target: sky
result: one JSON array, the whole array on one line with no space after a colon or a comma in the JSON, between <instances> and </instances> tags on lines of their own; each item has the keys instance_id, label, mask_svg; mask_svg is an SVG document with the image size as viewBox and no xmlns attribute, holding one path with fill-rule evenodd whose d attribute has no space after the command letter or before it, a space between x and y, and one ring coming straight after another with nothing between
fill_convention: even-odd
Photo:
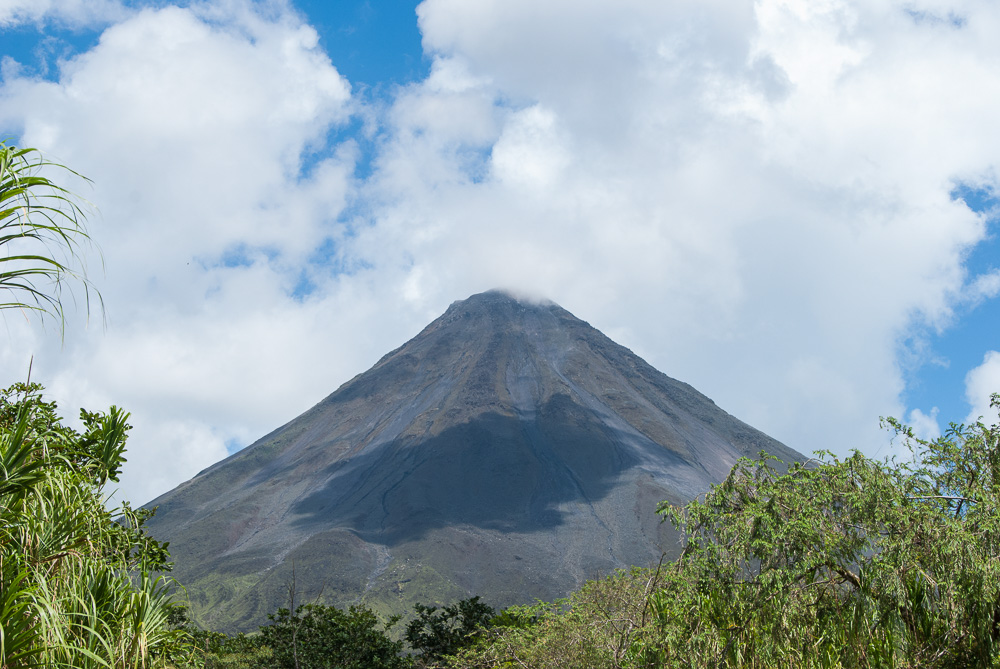
<instances>
[{"instance_id":1,"label":"sky","mask_svg":"<svg viewBox=\"0 0 1000 669\"><path fill-rule=\"evenodd\" d=\"M1000 388L1000 272L996 224L1000 125L1000 6L990 0L674 0L482 0L288 1L0 0L0 138L37 149L91 180L52 173L93 205L87 225L95 244L81 259L106 308L87 311L80 286L70 301L64 339L56 322L0 311L0 384L38 380L67 416L117 405L131 412L132 431L119 496L143 504L299 415L417 333L452 302L495 287L558 303L673 377L689 383L734 415L803 452L860 450L873 457L905 456L905 447L880 426L880 416L896 416L931 438L957 423L996 418L988 397Z\"/></svg>"}]
</instances>

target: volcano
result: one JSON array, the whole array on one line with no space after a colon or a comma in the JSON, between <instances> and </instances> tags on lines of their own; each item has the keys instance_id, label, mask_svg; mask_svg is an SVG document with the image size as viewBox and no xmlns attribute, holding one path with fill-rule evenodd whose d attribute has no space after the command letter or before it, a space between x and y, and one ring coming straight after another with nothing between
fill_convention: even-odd
<instances>
[{"instance_id":1,"label":"volcano","mask_svg":"<svg viewBox=\"0 0 1000 669\"><path fill-rule=\"evenodd\" d=\"M659 501L686 502L723 480L739 457L766 451L787 462L803 456L730 415L692 387L668 377L556 304L532 302L495 290L454 303L417 336L344 385L306 413L150 503L159 509L149 524L154 537L169 541L177 580L186 587L196 621L223 631L253 630L279 607L316 600L341 606L360 602L384 614L409 612L414 603L450 603L476 594L495 607L565 596L585 580L631 565L647 566L676 551L676 540L654 511Z\"/></svg>"}]
</instances>

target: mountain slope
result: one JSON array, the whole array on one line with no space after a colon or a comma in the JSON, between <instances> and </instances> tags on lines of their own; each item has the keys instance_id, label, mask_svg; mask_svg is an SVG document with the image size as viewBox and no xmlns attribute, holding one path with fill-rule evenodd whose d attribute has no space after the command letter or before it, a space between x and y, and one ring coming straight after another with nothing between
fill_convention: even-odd
<instances>
[{"instance_id":1,"label":"mountain slope","mask_svg":"<svg viewBox=\"0 0 1000 669\"><path fill-rule=\"evenodd\" d=\"M170 541L178 579L187 586L195 613L203 623L221 629L252 629L278 606L288 606L291 583L301 598L320 597L339 606L360 600L387 613L409 611L414 602L449 601L479 593L495 606L563 596L585 579L626 565L654 563L671 544L654 510L659 500L687 501L724 478L738 457L765 450L787 461L800 455L729 415L691 387L666 376L557 305L529 303L494 290L456 303L415 337L298 418L151 503L160 507L151 525L156 537Z\"/></svg>"}]
</instances>

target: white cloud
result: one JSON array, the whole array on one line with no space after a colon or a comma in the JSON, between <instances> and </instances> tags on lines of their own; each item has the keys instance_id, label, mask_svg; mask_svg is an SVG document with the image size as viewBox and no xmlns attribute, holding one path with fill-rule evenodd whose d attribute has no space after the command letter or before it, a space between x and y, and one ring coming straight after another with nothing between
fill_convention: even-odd
<instances>
[{"instance_id":1,"label":"white cloud","mask_svg":"<svg viewBox=\"0 0 1000 669\"><path fill-rule=\"evenodd\" d=\"M0 126L16 129L23 144L37 147L92 179L95 185L82 194L100 206L90 231L103 249L108 276L94 276L108 306L109 331L74 331L63 351L50 337L17 344L36 354L36 370L65 407L122 405L137 417L133 447L149 455L131 458L122 492L143 502L144 491L159 492L218 458L220 445L233 438L244 444L264 425L231 417L254 403L257 385L283 386L281 371L302 365L317 368L287 344L300 333L289 333L281 324L314 325L308 304L291 297L298 283L312 273L306 261L320 244L343 234L335 221L346 200L354 159L349 146L324 154L304 178L300 173L304 151L322 148L329 128L348 119L351 103L349 86L317 46L318 34L287 11L261 15L251 3L227 2L139 11L104 31L97 47L62 64L57 82L7 76L0 91ZM151 485L139 464L169 453L172 462ZM271 420L293 417L295 411L272 399ZM189 435L191 445L169 444L169 435ZM336 360L317 367L343 369Z\"/></svg>"},{"instance_id":2,"label":"white cloud","mask_svg":"<svg viewBox=\"0 0 1000 669\"><path fill-rule=\"evenodd\" d=\"M994 270L975 277L966 290L965 300L974 306L979 304L984 301L997 297L1000 293L1000 270Z\"/></svg>"},{"instance_id":3,"label":"white cloud","mask_svg":"<svg viewBox=\"0 0 1000 669\"><path fill-rule=\"evenodd\" d=\"M26 78L6 66L0 97L0 126L23 126L23 137L96 181L89 198L102 208L93 229L106 254L110 329L73 334L64 350L10 320L13 337L0 360L23 366L21 350L36 351L36 371L66 406L120 404L134 412L136 428L125 493L139 501L192 474L231 442L246 443L290 419L417 331L454 300L497 285L557 301L665 371L705 392L727 410L803 451L860 449L886 456L891 448L878 416L904 416L898 343L914 325L946 327L970 295L991 300L997 293L995 276L969 277L963 259L986 232L984 219L950 196L956 181L996 188L1000 75L995 66L1000 12L989 3L789 1L568 2L426 0L418 9L425 49L434 60L429 78L395 91L385 106L362 107L318 45L316 33L279 5L221 2L139 11L107 29L96 48L66 63L55 83ZM374 123L372 175L361 182L352 175L357 146L325 147L325 136L354 112ZM142 472L166 452L179 454L155 481ZM931 435L936 415L913 410L908 419ZM302 156L315 150L319 162L300 176ZM310 261L318 248L334 265Z\"/></svg>"},{"instance_id":4,"label":"white cloud","mask_svg":"<svg viewBox=\"0 0 1000 669\"><path fill-rule=\"evenodd\" d=\"M1000 391L1000 352L994 351L987 351L982 364L968 372L966 376L966 399L971 409L965 420L967 425L982 420L989 425L997 422L997 411L990 406L991 395Z\"/></svg>"},{"instance_id":5,"label":"white cloud","mask_svg":"<svg viewBox=\"0 0 1000 669\"><path fill-rule=\"evenodd\" d=\"M203 421L179 419L140 410L132 413L129 422L133 427L129 434L128 447L120 487L111 491L117 492L116 499L142 503L190 478L203 469L224 458L227 454L224 438Z\"/></svg>"},{"instance_id":6,"label":"white cloud","mask_svg":"<svg viewBox=\"0 0 1000 669\"><path fill-rule=\"evenodd\" d=\"M52 22L72 28L79 28L95 25L102 25L112 21L122 19L128 12L120 0L0 0L0 28L16 26L26 23L39 24Z\"/></svg>"},{"instance_id":7,"label":"white cloud","mask_svg":"<svg viewBox=\"0 0 1000 669\"><path fill-rule=\"evenodd\" d=\"M493 146L491 160L492 176L499 181L516 189L521 185L530 191L542 191L545 197L549 197L561 173L569 164L569 151L563 146L555 115L549 111L537 105L511 114L499 139Z\"/></svg>"},{"instance_id":8,"label":"white cloud","mask_svg":"<svg viewBox=\"0 0 1000 669\"><path fill-rule=\"evenodd\" d=\"M938 421L938 410L935 406L929 413L925 413L918 409L913 409L909 414L907 423L913 430L914 434L917 438L929 441L933 441L941 436L940 427Z\"/></svg>"}]
</instances>

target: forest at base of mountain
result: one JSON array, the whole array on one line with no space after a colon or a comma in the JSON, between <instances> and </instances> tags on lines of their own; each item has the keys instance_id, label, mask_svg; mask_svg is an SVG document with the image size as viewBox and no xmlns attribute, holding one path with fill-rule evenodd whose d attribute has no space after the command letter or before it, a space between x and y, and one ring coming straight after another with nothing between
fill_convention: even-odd
<instances>
[{"instance_id":1,"label":"forest at base of mountain","mask_svg":"<svg viewBox=\"0 0 1000 669\"><path fill-rule=\"evenodd\" d=\"M678 528L685 544L678 560L590 581L565 600L493 612L478 600L464 600L443 608L419 607L402 638L364 606L342 610L317 604L277 612L259 634L230 637L185 626L181 609L166 588L167 548L145 532L146 515L124 507L117 516L102 510L104 485L116 480L124 457L128 415L113 407L107 414L83 412L84 431L64 427L53 403L42 401L39 387L19 384L0 396L0 506L3 591L1 599L3 666L142 667L528 667L995 667L1000 658L1000 425L955 426L935 441L920 440L895 420L887 423L912 448L913 459L881 463L858 453L841 460L829 454L784 468L770 458L740 460L724 482L682 507L661 504L660 513Z\"/></svg>"}]
</instances>

